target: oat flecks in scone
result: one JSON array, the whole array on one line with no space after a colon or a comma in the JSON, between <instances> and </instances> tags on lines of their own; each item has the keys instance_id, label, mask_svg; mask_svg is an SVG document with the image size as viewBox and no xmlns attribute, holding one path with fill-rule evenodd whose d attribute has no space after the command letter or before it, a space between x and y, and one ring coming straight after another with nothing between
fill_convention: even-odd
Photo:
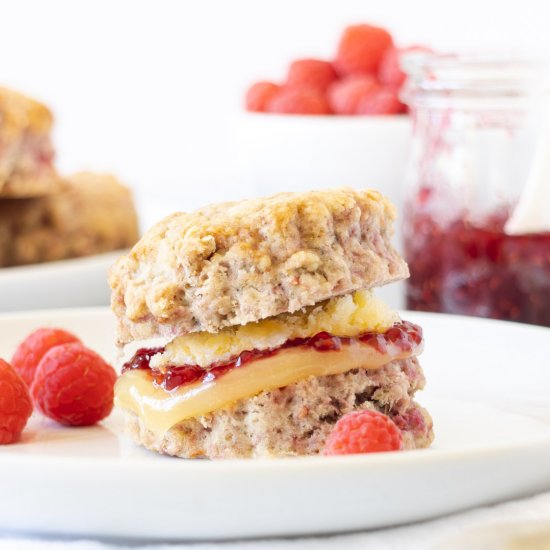
<instances>
[{"instance_id":1,"label":"oat flecks in scone","mask_svg":"<svg viewBox=\"0 0 550 550\"><path fill-rule=\"evenodd\" d=\"M349 412L368 409L388 414L402 430L404 449L415 449L428 447L433 439L432 421L428 413L413 400L414 393L424 387L424 376L416 357L395 361L378 370L357 369L341 374L311 378L292 385L237 402L232 407L181 422L161 436L157 436L145 427L142 420L132 413L126 412L129 432L136 441L147 448L165 454L182 457L235 458L309 455L320 453L328 436L337 420Z\"/></svg>"},{"instance_id":2,"label":"oat flecks in scone","mask_svg":"<svg viewBox=\"0 0 550 550\"><path fill-rule=\"evenodd\" d=\"M393 206L377 191L340 190L281 194L268 198L212 205L193 213L176 213L165 219L148 232L129 254L118 262L111 271L112 307L119 320L119 342L198 331L216 332L224 327L251 322L286 312L293 312L331 297L405 278L409 274L406 265L391 245L392 225L395 215Z\"/></svg>"},{"instance_id":3,"label":"oat flecks in scone","mask_svg":"<svg viewBox=\"0 0 550 550\"><path fill-rule=\"evenodd\" d=\"M126 248L134 244L138 238L138 223L130 190L114 177L106 174L79 173L60 182L61 192L35 199L0 199L0 267L37 263L77 257Z\"/></svg>"},{"instance_id":4,"label":"oat flecks in scone","mask_svg":"<svg viewBox=\"0 0 550 550\"><path fill-rule=\"evenodd\" d=\"M28 197L37 196L54 192L59 188L59 182L53 166L53 149L50 138L50 134L53 118L47 107L36 101L9 89L0 87L0 197Z\"/></svg>"}]
</instances>

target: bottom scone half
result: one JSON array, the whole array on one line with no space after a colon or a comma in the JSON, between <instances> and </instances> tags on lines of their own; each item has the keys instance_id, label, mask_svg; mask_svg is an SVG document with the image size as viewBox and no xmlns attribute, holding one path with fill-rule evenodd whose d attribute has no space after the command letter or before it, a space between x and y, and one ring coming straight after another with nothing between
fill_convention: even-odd
<instances>
[{"instance_id":1,"label":"bottom scone half","mask_svg":"<svg viewBox=\"0 0 550 550\"><path fill-rule=\"evenodd\" d=\"M424 386L424 376L417 359L423 345L421 328L402 320L368 291L360 291L345 296L334 298L298 313L281 315L254 323L224 329L217 333L192 333L179 336L169 341L149 340L133 342L124 347L122 372L115 389L116 404L126 412L128 430L136 441L149 449L172 456L222 458L313 455L321 453L328 437L337 421L346 414L361 410L374 410L389 416L401 431L404 450L428 447L433 438L432 421L428 413L414 401L414 394Z\"/></svg>"}]
</instances>

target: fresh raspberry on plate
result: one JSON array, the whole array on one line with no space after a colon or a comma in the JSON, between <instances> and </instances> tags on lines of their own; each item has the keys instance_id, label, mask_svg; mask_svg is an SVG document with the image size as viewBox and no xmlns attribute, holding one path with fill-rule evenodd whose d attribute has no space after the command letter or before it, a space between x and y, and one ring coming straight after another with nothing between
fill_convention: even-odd
<instances>
[{"instance_id":1,"label":"fresh raspberry on plate","mask_svg":"<svg viewBox=\"0 0 550 550\"><path fill-rule=\"evenodd\" d=\"M382 28L365 24L361 24L347 27L344 31L339 44L335 64L337 70L340 74L345 75L361 73L365 74L375 74L385 51L393 46L393 41L389 32Z\"/></svg>"},{"instance_id":2,"label":"fresh raspberry on plate","mask_svg":"<svg viewBox=\"0 0 550 550\"><path fill-rule=\"evenodd\" d=\"M323 60L313 59L301 59L293 62L290 65L286 84L291 87L311 87L323 92L337 79L337 75L332 63Z\"/></svg>"},{"instance_id":3,"label":"fresh raspberry on plate","mask_svg":"<svg viewBox=\"0 0 550 550\"><path fill-rule=\"evenodd\" d=\"M331 109L334 113L342 115L348 115L357 114L360 103L364 97L378 88L377 80L372 76L368 75L351 75L338 81L331 86L328 93L328 98Z\"/></svg>"},{"instance_id":4,"label":"fresh raspberry on plate","mask_svg":"<svg viewBox=\"0 0 550 550\"><path fill-rule=\"evenodd\" d=\"M245 104L247 110L255 112L265 112L269 103L274 96L274 95L278 93L281 87L278 85L271 82L263 81L254 84L249 88L246 95Z\"/></svg>"},{"instance_id":5,"label":"fresh raspberry on plate","mask_svg":"<svg viewBox=\"0 0 550 550\"><path fill-rule=\"evenodd\" d=\"M323 451L323 455L338 455L396 451L402 449L402 436L401 432L394 422L387 416L375 411L366 410L349 413L342 417L335 425L327 440Z\"/></svg>"},{"instance_id":6,"label":"fresh raspberry on plate","mask_svg":"<svg viewBox=\"0 0 550 550\"><path fill-rule=\"evenodd\" d=\"M71 343L54 347L47 352L39 363L31 389L31 394L36 407L44 415L62 424L74 426L81 426L94 424L109 415L113 406L114 384L117 378L114 369L101 358L98 354L79 343Z\"/></svg>"},{"instance_id":7,"label":"fresh raspberry on plate","mask_svg":"<svg viewBox=\"0 0 550 550\"><path fill-rule=\"evenodd\" d=\"M357 112L358 114L379 115L386 115L397 114L406 112L406 106L399 100L398 91L392 88L380 88L364 96L359 103Z\"/></svg>"},{"instance_id":8,"label":"fresh raspberry on plate","mask_svg":"<svg viewBox=\"0 0 550 550\"><path fill-rule=\"evenodd\" d=\"M26 384L21 377L10 364L0 359L0 444L8 444L18 440L33 410L32 403L28 388Z\"/></svg>"},{"instance_id":9,"label":"fresh raspberry on plate","mask_svg":"<svg viewBox=\"0 0 550 550\"><path fill-rule=\"evenodd\" d=\"M414 52L423 53L427 53L431 51L430 49L424 46L411 46L409 47L400 49L393 47L386 50L380 62L378 70L378 80L383 85L398 88L402 86L406 78L406 75L401 67L401 59L406 55Z\"/></svg>"},{"instance_id":10,"label":"fresh raspberry on plate","mask_svg":"<svg viewBox=\"0 0 550 550\"><path fill-rule=\"evenodd\" d=\"M27 384L30 387L32 383L38 364L42 358L52 347L63 344L69 343L80 342L79 338L67 331L57 328L40 328L28 335L18 346L12 358L11 364Z\"/></svg>"},{"instance_id":11,"label":"fresh raspberry on plate","mask_svg":"<svg viewBox=\"0 0 550 550\"><path fill-rule=\"evenodd\" d=\"M268 108L268 112L282 114L326 115L332 113L327 100L322 92L308 87L284 87L279 93L275 95L269 104Z\"/></svg>"}]
</instances>

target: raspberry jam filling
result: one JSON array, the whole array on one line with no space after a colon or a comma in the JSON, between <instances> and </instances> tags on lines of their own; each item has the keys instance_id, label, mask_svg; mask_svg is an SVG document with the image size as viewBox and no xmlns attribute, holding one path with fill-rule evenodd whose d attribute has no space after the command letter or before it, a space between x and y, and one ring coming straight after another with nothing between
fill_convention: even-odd
<instances>
[{"instance_id":1,"label":"raspberry jam filling","mask_svg":"<svg viewBox=\"0 0 550 550\"><path fill-rule=\"evenodd\" d=\"M202 368L197 365L191 365L171 366L160 369L150 367L150 361L153 356L164 352L165 348L143 348L138 350L130 360L123 365L122 372L138 369L149 369L155 384L168 391L187 385L200 382L210 382L222 376L233 369L239 368L256 360L274 356L282 350L294 348L308 348L320 352L339 351L342 347L357 343L369 346L381 354L403 353L415 351L422 345L422 331L420 327L409 322L403 321L395 324L384 333L367 332L354 337L346 337L334 336L327 332L321 332L311 337L305 338L297 338L289 340L281 346L272 349L244 351L237 356L231 358L226 361L214 363L208 368Z\"/></svg>"}]
</instances>

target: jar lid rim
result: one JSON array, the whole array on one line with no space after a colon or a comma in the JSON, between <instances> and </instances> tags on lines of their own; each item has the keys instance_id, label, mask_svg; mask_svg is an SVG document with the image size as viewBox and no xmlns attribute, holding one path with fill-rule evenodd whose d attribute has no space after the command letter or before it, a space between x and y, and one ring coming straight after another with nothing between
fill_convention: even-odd
<instances>
[{"instance_id":1,"label":"jar lid rim","mask_svg":"<svg viewBox=\"0 0 550 550\"><path fill-rule=\"evenodd\" d=\"M548 80L550 64L547 59L513 54L438 54L422 52L412 52L403 56L402 63L403 68L414 85L422 89L473 89L488 86L492 88L505 88L545 86Z\"/></svg>"}]
</instances>

